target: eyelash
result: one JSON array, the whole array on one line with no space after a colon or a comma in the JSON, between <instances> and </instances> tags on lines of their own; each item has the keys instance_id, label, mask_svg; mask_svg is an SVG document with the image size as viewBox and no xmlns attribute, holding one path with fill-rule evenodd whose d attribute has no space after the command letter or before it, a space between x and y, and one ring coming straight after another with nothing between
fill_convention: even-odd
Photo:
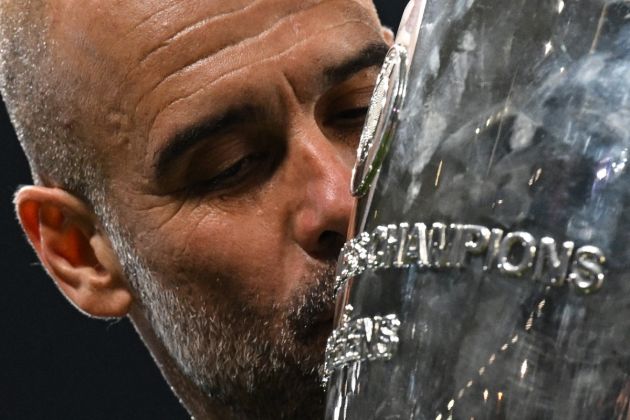
<instances>
[{"instance_id":1,"label":"eyelash","mask_svg":"<svg viewBox=\"0 0 630 420\"><path fill-rule=\"evenodd\" d=\"M368 111L368 107L360 107L356 108L353 108L342 111L337 114L334 118L346 120L364 119Z\"/></svg>"},{"instance_id":2,"label":"eyelash","mask_svg":"<svg viewBox=\"0 0 630 420\"><path fill-rule=\"evenodd\" d=\"M255 176L264 176L265 169L267 164L273 165L269 160L269 151L260 151L251 153L236 161L228 167L217 174L208 179L202 180L190 186L188 190L192 195L197 196L212 193L217 193L225 191L226 194L237 193L240 188L246 188L248 184L255 182ZM338 125L340 128L345 126L344 130L354 130L362 125L367 113L368 106L344 109L332 116L330 123L333 125Z\"/></svg>"},{"instance_id":3,"label":"eyelash","mask_svg":"<svg viewBox=\"0 0 630 420\"><path fill-rule=\"evenodd\" d=\"M222 189L227 189L233 187L238 187L239 180L247 178L256 167L265 160L265 154L261 152L250 154L240 159L226 169L209 179L201 182L194 186L194 190L199 193L205 192L204 193L216 191Z\"/></svg>"}]
</instances>

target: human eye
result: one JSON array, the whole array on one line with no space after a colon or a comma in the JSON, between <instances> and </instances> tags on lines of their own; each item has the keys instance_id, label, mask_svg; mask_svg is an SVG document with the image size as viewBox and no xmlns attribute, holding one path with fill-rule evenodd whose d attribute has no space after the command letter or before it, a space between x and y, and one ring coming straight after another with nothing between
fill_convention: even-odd
<instances>
[{"instance_id":1,"label":"human eye","mask_svg":"<svg viewBox=\"0 0 630 420\"><path fill-rule=\"evenodd\" d=\"M364 122L367 114L368 108L368 104L363 104L351 108L339 110L338 112L334 114L332 118L332 122L341 125L362 125Z\"/></svg>"},{"instance_id":2,"label":"human eye","mask_svg":"<svg viewBox=\"0 0 630 420\"><path fill-rule=\"evenodd\" d=\"M255 179L264 172L265 163L267 159L266 153L262 152L253 152L237 159L231 160L224 164L220 165L218 169L194 181L191 187L192 192L196 194L202 194L218 192L225 193L232 193L238 190L254 183Z\"/></svg>"},{"instance_id":3,"label":"human eye","mask_svg":"<svg viewBox=\"0 0 630 420\"><path fill-rule=\"evenodd\" d=\"M369 108L371 95L373 90L372 86L366 83L362 86L353 89L349 89L343 94L336 97L327 104L323 120L322 128L327 137L339 139L340 141L353 147L357 146L361 131L363 127L367 114Z\"/></svg>"},{"instance_id":4,"label":"human eye","mask_svg":"<svg viewBox=\"0 0 630 420\"><path fill-rule=\"evenodd\" d=\"M350 78L338 85L331 88L322 98L319 104L320 115L323 128L329 130L330 134L336 137L343 137L350 139L357 137L361 130L366 118L375 84L376 76L376 68L369 68L359 72Z\"/></svg>"}]
</instances>

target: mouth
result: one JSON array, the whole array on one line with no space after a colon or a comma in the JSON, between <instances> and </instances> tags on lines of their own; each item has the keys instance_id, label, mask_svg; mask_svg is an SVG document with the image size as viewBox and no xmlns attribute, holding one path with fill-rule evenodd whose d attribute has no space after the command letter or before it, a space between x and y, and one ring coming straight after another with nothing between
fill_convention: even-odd
<instances>
[{"instance_id":1,"label":"mouth","mask_svg":"<svg viewBox=\"0 0 630 420\"><path fill-rule=\"evenodd\" d=\"M327 308L327 309L312 317L303 324L301 328L297 329L297 338L304 343L309 344L320 343L324 344L331 333L333 329L334 317L334 312L333 308Z\"/></svg>"},{"instance_id":2,"label":"mouth","mask_svg":"<svg viewBox=\"0 0 630 420\"><path fill-rule=\"evenodd\" d=\"M305 344L311 345L323 343L324 345L333 328L336 299L333 292L333 284L335 267L332 263L323 270L319 270L315 276L316 281L300 296L299 303L293 307L293 313L288 317L297 340Z\"/></svg>"},{"instance_id":3,"label":"mouth","mask_svg":"<svg viewBox=\"0 0 630 420\"><path fill-rule=\"evenodd\" d=\"M315 323L313 328L314 332L314 335L319 336L324 336L327 338L331 333L333 329L334 314L330 313L332 314L327 314L325 318L320 320Z\"/></svg>"}]
</instances>

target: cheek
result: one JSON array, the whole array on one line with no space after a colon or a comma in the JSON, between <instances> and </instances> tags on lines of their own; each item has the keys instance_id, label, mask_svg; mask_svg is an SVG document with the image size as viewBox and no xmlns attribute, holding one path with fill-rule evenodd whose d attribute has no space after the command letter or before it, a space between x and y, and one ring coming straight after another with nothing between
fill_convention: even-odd
<instances>
[{"instance_id":1,"label":"cheek","mask_svg":"<svg viewBox=\"0 0 630 420\"><path fill-rule=\"evenodd\" d=\"M289 299L296 279L300 278L295 266L295 255L284 231L281 212L273 209L257 209L247 212L208 210L197 209L186 215L182 212L159 229L138 236L137 248L146 251L147 263L157 278L167 287L185 287L195 293L205 293L248 304L264 306Z\"/></svg>"}]
</instances>

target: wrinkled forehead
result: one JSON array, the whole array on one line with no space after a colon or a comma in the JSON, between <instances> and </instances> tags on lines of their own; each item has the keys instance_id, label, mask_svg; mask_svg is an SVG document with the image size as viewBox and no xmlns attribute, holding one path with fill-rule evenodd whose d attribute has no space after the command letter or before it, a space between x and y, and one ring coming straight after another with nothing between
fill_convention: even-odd
<instances>
[{"instance_id":1,"label":"wrinkled forehead","mask_svg":"<svg viewBox=\"0 0 630 420\"><path fill-rule=\"evenodd\" d=\"M166 1L148 0L129 1L117 0L65 0L50 4L53 17L53 37L76 56L82 54L102 66L108 63L129 70L129 66L142 64L159 53L177 44L187 49L193 48L185 41L195 41L195 35L201 33L209 34L204 40L209 54L278 29L285 29L288 25L297 35L309 25L320 24L332 15L343 15L347 20L357 19L357 9L366 12L373 23L379 22L372 0L193 0L189 1L175 0Z\"/></svg>"},{"instance_id":2,"label":"wrinkled forehead","mask_svg":"<svg viewBox=\"0 0 630 420\"><path fill-rule=\"evenodd\" d=\"M149 0L124 1L120 0L66 0L52 3L52 35L61 50L62 58L76 74L77 91L90 93L85 101L94 101L93 109L98 109L98 115L89 115L91 123L117 124L141 114L146 121L154 121L165 104L187 96L199 87L190 82L209 84L251 63L263 61L269 57L278 56L308 38L318 38L320 43L309 46L311 54L327 59L330 54L323 54L325 42L330 44L332 39L340 44L334 48L327 46L327 52L349 50L356 47L343 34L360 27L363 32L380 32L377 15L371 0ZM91 112L88 105L81 112Z\"/></svg>"}]
</instances>

